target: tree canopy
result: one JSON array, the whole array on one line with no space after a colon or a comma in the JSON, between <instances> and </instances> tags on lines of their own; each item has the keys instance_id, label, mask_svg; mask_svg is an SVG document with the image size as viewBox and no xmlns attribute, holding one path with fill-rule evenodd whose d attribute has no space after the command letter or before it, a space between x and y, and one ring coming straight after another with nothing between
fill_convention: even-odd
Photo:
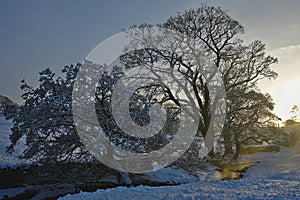
<instances>
[{"instance_id":1,"label":"tree canopy","mask_svg":"<svg viewBox=\"0 0 300 200\"><path fill-rule=\"evenodd\" d=\"M225 88L227 109L226 123L221 136L225 141L224 145L230 145L224 148L233 149L232 137L233 133L233 127L239 127L238 133L242 136L243 132L249 132L249 128L264 126L262 121L277 120L276 116L272 114L273 106L271 97L267 94L261 94L257 87L257 82L262 79L269 79L276 78L277 74L272 70L271 65L277 63L277 59L265 54L265 46L262 42L257 40L246 45L239 36L244 33L244 27L219 7L212 7L204 5L197 9L190 9L181 13L174 17L170 17L166 22L158 25L160 27L177 32L182 34L162 34L158 36L150 34L154 26L147 24L143 24L139 26L134 26L127 31L132 41L131 52L123 56L122 60L127 67L137 67L142 64L150 66L159 60L170 65L171 68L175 69L185 77L193 90L200 116L198 131L198 135L205 138L214 117L212 107L214 107L214 97L208 86L214 82L213 78L221 74L221 78ZM170 99L177 103L172 94L169 94ZM150 41L156 46L148 48ZM248 119L242 123L237 123L243 119ZM142 28L142 31L136 31L136 28ZM251 134L255 134L252 130Z\"/></svg>"},{"instance_id":2,"label":"tree canopy","mask_svg":"<svg viewBox=\"0 0 300 200\"><path fill-rule=\"evenodd\" d=\"M212 149L209 156L214 157L220 153L222 158L226 154L237 158L239 146L249 140L264 140L265 135L261 133L262 128L269 126L278 118L272 113L274 104L270 95L261 93L257 88L257 82L262 79L269 79L276 78L277 74L272 70L271 65L277 63L277 59L266 54L264 44L260 41L254 41L246 45L240 37L244 32L243 26L226 12L219 7L213 7L204 5L196 9L190 9L171 17L164 23L158 25L158 27L180 33L167 38L164 32L154 37L150 34L155 26L148 24L144 24L125 30L131 41L127 53L120 57L121 65L115 67L113 72L106 72L101 75L95 96L96 100L97 114L100 124L107 132L107 136L116 144L125 149L130 150L129 145L133 145L136 152L146 152L160 147L159 143L166 144L176 129L176 124L180 117L180 105L176 96L168 87L159 85L151 85L147 87L142 87L133 94L130 103L131 117L138 124L142 126L149 122L149 106L158 103L168 108L168 118L171 122L165 126L161 134L147 142L128 137L123 138L121 129L114 128L116 124L111 115L110 100L113 86L126 70L140 66L141 64L151 66L158 61L168 65L182 75L189 85L196 100L197 110L200 117L197 135L205 139L209 131L216 131L208 128L216 116L214 115L217 92L213 92L209 86L221 79L226 97L226 115L224 128L211 143L219 142L224 150ZM23 81L21 88L24 92L22 96L25 102L10 116L14 123L13 132L10 138L12 143L7 150L12 151L18 140L25 135L28 147L24 153L24 157L28 159L59 161L92 158L82 144L74 126L71 101L73 85L80 65L66 66L63 70L65 77L55 78L55 74L48 68L40 73L39 86L35 89ZM155 42L156 46L144 45L150 42Z\"/></svg>"}]
</instances>

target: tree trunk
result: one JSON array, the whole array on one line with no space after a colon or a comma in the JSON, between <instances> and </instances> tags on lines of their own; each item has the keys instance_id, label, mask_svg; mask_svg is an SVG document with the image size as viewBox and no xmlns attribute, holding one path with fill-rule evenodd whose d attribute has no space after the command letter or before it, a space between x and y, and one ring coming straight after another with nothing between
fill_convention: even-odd
<instances>
[{"instance_id":1,"label":"tree trunk","mask_svg":"<svg viewBox=\"0 0 300 200\"><path fill-rule=\"evenodd\" d=\"M227 133L223 134L225 149L225 156L230 155L234 154L233 153L232 144L231 138L231 134L230 134Z\"/></svg>"},{"instance_id":2,"label":"tree trunk","mask_svg":"<svg viewBox=\"0 0 300 200\"><path fill-rule=\"evenodd\" d=\"M241 144L239 139L239 135L236 131L234 134L234 140L236 148L236 150L232 158L232 160L236 161L238 158L240 154L241 146Z\"/></svg>"},{"instance_id":3,"label":"tree trunk","mask_svg":"<svg viewBox=\"0 0 300 200\"><path fill-rule=\"evenodd\" d=\"M239 143L236 143L236 150L232 158L233 161L237 161L238 158L240 154L241 146Z\"/></svg>"}]
</instances>

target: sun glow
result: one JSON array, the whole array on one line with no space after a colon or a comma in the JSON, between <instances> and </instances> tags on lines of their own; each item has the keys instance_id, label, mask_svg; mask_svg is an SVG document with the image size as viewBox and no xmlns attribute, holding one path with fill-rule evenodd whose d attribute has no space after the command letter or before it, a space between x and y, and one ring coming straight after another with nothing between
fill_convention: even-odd
<instances>
[{"instance_id":1,"label":"sun glow","mask_svg":"<svg viewBox=\"0 0 300 200\"><path fill-rule=\"evenodd\" d=\"M300 105L300 78L296 78L296 79L287 80L273 85L270 85L267 92L271 94L275 103L275 107L274 112L284 121L292 116L290 112L294 104Z\"/></svg>"},{"instance_id":2,"label":"sun glow","mask_svg":"<svg viewBox=\"0 0 300 200\"><path fill-rule=\"evenodd\" d=\"M290 112L294 104L295 105L300 105L300 56L299 58L300 52L300 44L296 45L292 45L275 49L269 52L269 54L279 59L279 64L271 66L278 74L278 79L270 81L264 80L259 83L259 88L264 92L269 93L272 97L274 101L275 105L274 112L284 121L290 118L292 114Z\"/></svg>"}]
</instances>

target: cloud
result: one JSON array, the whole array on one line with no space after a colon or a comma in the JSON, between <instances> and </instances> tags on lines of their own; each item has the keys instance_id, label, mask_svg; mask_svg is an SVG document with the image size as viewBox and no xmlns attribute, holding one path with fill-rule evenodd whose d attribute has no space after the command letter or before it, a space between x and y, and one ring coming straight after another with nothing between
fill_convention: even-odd
<instances>
[{"instance_id":1,"label":"cloud","mask_svg":"<svg viewBox=\"0 0 300 200\"><path fill-rule=\"evenodd\" d=\"M293 59L300 58L300 44L298 45L291 45L286 47L282 47L277 49L271 50L270 53L271 55L280 59Z\"/></svg>"}]
</instances>

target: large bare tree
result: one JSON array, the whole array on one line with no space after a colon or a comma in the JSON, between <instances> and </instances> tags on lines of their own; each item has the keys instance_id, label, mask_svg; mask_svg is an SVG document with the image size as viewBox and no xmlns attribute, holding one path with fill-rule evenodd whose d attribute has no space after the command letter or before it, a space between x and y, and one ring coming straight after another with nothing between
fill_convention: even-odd
<instances>
[{"instance_id":1,"label":"large bare tree","mask_svg":"<svg viewBox=\"0 0 300 200\"><path fill-rule=\"evenodd\" d=\"M244 32L243 26L226 12L219 7L212 7L204 5L197 9L191 9L183 12L174 17L170 17L166 22L157 26L166 30L165 32L157 34L153 34L155 26L147 24L132 27L127 32L131 40L131 45L127 46L127 51L132 50L124 55L121 59L127 68L137 67L140 65L146 65L150 66L156 62L166 63L185 77L193 91L200 117L197 135L205 138L214 117L213 112L215 97L208 85L214 84L214 77L218 80L222 79L224 87L224 91L227 95L226 102L228 105L226 123L231 123L238 120L241 116L228 114L239 109L249 102L236 101L234 96L239 96L250 100L252 102L259 98L260 101L268 101L262 106L262 110L269 109L270 113L272 109L272 102L268 95L264 96L257 89L257 82L262 79L270 79L274 78L278 75L271 69L271 65L277 62L276 58L266 55L265 46L261 41L254 41L246 45L240 37ZM271 115L269 113L254 115L250 115L246 110L243 114L252 120L251 126L258 125L262 119ZM222 132L222 137L226 146L227 143L231 146L226 149L232 148L231 138L232 132L228 130L229 124ZM169 90L166 89L170 100L178 104L174 94ZM259 112L259 107L250 107L249 112ZM209 155L214 155L212 150ZM169 29L172 33L166 33Z\"/></svg>"}]
</instances>

